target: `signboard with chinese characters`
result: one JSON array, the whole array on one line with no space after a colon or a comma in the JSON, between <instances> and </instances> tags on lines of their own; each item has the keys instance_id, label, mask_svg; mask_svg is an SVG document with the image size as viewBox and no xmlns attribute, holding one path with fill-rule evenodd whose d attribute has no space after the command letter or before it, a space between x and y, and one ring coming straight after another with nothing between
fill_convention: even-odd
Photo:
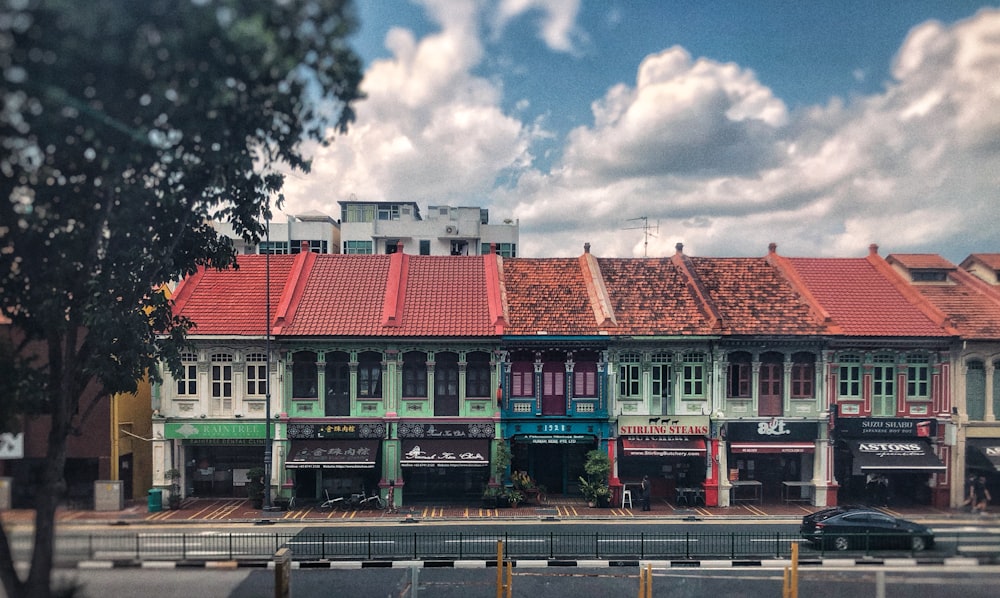
<instances>
[{"instance_id":1,"label":"signboard with chinese characters","mask_svg":"<svg viewBox=\"0 0 1000 598\"><path fill-rule=\"evenodd\" d=\"M319 423L288 423L288 438L293 439L351 439L355 438L368 439L383 439L386 435L386 424L381 421L373 422L341 422Z\"/></svg>"}]
</instances>

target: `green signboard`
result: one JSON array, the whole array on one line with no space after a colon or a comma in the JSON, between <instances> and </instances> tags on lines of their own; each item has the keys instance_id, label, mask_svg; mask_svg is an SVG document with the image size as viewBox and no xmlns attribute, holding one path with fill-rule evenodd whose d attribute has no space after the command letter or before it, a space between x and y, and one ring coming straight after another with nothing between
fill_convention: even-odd
<instances>
[{"instance_id":1,"label":"green signboard","mask_svg":"<svg viewBox=\"0 0 1000 598\"><path fill-rule=\"evenodd\" d=\"M264 439L266 430L264 422L220 422L200 422L166 423L164 429L164 437L168 439L200 440L205 439ZM272 423L272 439L275 435L273 431L275 427Z\"/></svg>"}]
</instances>

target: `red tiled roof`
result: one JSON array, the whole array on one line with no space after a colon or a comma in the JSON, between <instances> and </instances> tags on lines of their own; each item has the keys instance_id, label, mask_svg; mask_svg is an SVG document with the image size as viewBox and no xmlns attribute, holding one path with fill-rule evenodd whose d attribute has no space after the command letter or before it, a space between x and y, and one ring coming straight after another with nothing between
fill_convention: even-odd
<instances>
[{"instance_id":1,"label":"red tiled roof","mask_svg":"<svg viewBox=\"0 0 1000 598\"><path fill-rule=\"evenodd\" d=\"M266 255L239 255L237 259L238 269L219 270L202 268L196 274L183 280L174 291L174 313L191 319L196 325L191 334L198 335L264 336L266 332L266 297L264 293L267 279ZM286 255L275 255L270 257L270 295L272 320L279 303L285 283L296 256Z\"/></svg>"},{"instance_id":2,"label":"red tiled roof","mask_svg":"<svg viewBox=\"0 0 1000 598\"><path fill-rule=\"evenodd\" d=\"M926 269L943 270L954 270L956 266L939 255L935 254L891 254L886 258L890 263L897 262L907 269L914 270Z\"/></svg>"},{"instance_id":3,"label":"red tiled roof","mask_svg":"<svg viewBox=\"0 0 1000 598\"><path fill-rule=\"evenodd\" d=\"M948 316L951 323L959 332L963 338L984 340L989 339L1000 339L1000 292L973 275L960 269L949 273L949 284L920 284L913 287Z\"/></svg>"},{"instance_id":4,"label":"red tiled roof","mask_svg":"<svg viewBox=\"0 0 1000 598\"><path fill-rule=\"evenodd\" d=\"M503 261L504 278L507 294L509 313L508 326L504 334L515 335L534 335L542 331L552 335L595 335L600 333L578 258L510 258Z\"/></svg>"},{"instance_id":5,"label":"red tiled roof","mask_svg":"<svg viewBox=\"0 0 1000 598\"><path fill-rule=\"evenodd\" d=\"M618 324L613 334L648 335L705 335L713 333L712 326L706 315L705 309L692 289L684 273L668 258L600 258L598 261Z\"/></svg>"},{"instance_id":6,"label":"red tiled roof","mask_svg":"<svg viewBox=\"0 0 1000 598\"><path fill-rule=\"evenodd\" d=\"M282 327L281 336L401 337L412 336L497 336L498 332L491 316L483 256L353 255L319 254L311 270L293 319ZM388 299L400 303L391 307L392 314L385 314ZM399 266L393 268L393 259Z\"/></svg>"},{"instance_id":7,"label":"red tiled roof","mask_svg":"<svg viewBox=\"0 0 1000 598\"><path fill-rule=\"evenodd\" d=\"M813 335L826 333L826 328L813 314L809 306L795 290L765 258L692 258L690 260L696 273L709 293L721 318L723 333L739 335Z\"/></svg>"},{"instance_id":8,"label":"red tiled roof","mask_svg":"<svg viewBox=\"0 0 1000 598\"><path fill-rule=\"evenodd\" d=\"M916 336L933 337L948 336L949 332L932 320L930 316L914 304L896 284L887 277L893 275L876 267L868 258L786 258L812 295L831 316L833 323L840 326L843 334L849 336L896 336L909 337Z\"/></svg>"},{"instance_id":9,"label":"red tiled roof","mask_svg":"<svg viewBox=\"0 0 1000 598\"><path fill-rule=\"evenodd\" d=\"M963 263L963 265L970 260L978 261L987 267L996 270L1000 270L1000 253L976 253L970 255Z\"/></svg>"}]
</instances>

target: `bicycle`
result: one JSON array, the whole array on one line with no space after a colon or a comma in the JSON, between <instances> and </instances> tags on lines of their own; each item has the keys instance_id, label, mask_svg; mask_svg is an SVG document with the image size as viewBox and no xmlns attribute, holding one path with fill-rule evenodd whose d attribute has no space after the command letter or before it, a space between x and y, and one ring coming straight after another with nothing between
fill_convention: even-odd
<instances>
[{"instance_id":1,"label":"bicycle","mask_svg":"<svg viewBox=\"0 0 1000 598\"><path fill-rule=\"evenodd\" d=\"M344 501L344 497L340 496L335 498L331 498L329 494L328 490L324 490L324 494L326 498L317 508L320 510L332 509L335 508L340 508Z\"/></svg>"},{"instance_id":2,"label":"bicycle","mask_svg":"<svg viewBox=\"0 0 1000 598\"><path fill-rule=\"evenodd\" d=\"M373 490L373 494L370 496L364 496L364 489L362 493L363 498L361 500L361 509L381 510L385 508L385 503L376 490Z\"/></svg>"}]
</instances>

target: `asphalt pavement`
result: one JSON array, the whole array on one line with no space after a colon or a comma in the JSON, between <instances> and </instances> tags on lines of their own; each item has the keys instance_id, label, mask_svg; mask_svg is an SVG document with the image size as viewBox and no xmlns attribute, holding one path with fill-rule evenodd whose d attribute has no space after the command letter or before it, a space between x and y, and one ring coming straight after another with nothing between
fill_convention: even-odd
<instances>
[{"instance_id":1,"label":"asphalt pavement","mask_svg":"<svg viewBox=\"0 0 1000 598\"><path fill-rule=\"evenodd\" d=\"M643 511L638 507L590 508L581 498L551 497L543 504L522 504L515 508L487 508L474 504L448 504L440 503L404 505L394 510L353 510L345 511L321 509L315 504L279 511L255 509L247 499L191 498L184 500L178 509L153 510L147 502L133 502L121 510L104 511L62 508L57 513L57 523L131 524L140 523L168 524L273 522L278 523L385 521L471 521L540 520L544 519L595 521L622 520L743 520L751 519L797 520L821 508L806 504L781 502L772 504L742 503L728 507L679 507L665 500L653 501L651 511ZM973 514L961 509L940 509L928 506L880 507L885 512L895 516L922 521L963 521L985 523L998 523L998 513ZM30 524L35 516L33 510L10 510L0 512L0 520L9 525Z\"/></svg>"}]
</instances>

